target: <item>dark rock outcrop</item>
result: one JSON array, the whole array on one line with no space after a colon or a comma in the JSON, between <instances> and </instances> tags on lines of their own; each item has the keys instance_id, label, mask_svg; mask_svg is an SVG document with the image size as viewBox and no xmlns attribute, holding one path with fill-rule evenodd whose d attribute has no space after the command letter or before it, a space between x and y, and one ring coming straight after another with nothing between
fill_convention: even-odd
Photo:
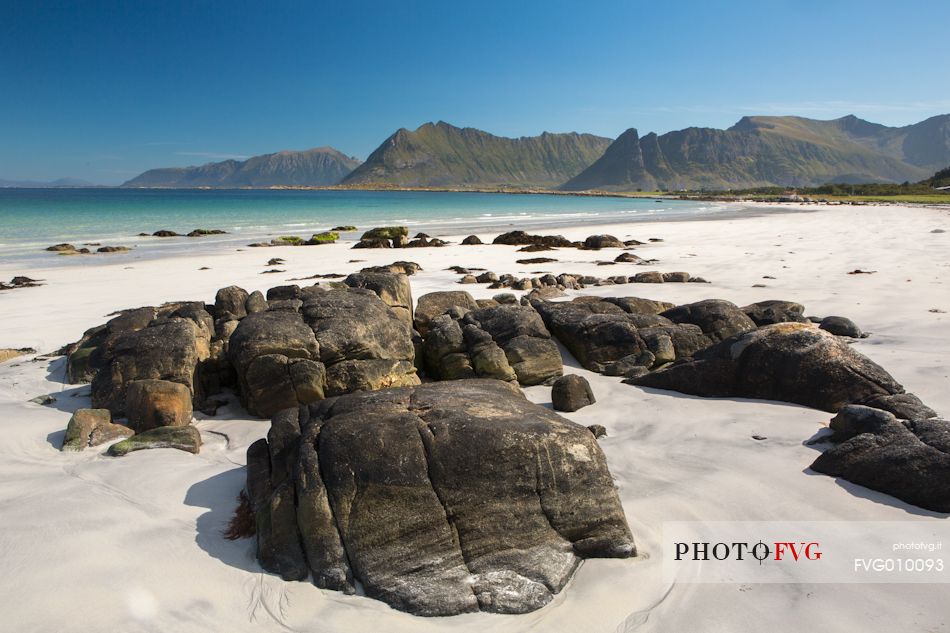
<instances>
[{"instance_id":1,"label":"dark rock outcrop","mask_svg":"<svg viewBox=\"0 0 950 633\"><path fill-rule=\"evenodd\" d=\"M851 320L845 317L837 316L829 316L824 318L820 321L819 328L827 331L834 335L855 338L864 338L868 336Z\"/></svg>"},{"instance_id":2,"label":"dark rock outcrop","mask_svg":"<svg viewBox=\"0 0 950 633\"><path fill-rule=\"evenodd\" d=\"M411 300L405 275L362 273L350 277L350 282L376 290L346 287L330 290L317 285L304 288L292 284L268 289L267 297L232 286L218 291L212 317L201 302L184 302L125 311L106 324L87 331L79 342L67 347L67 367L72 379L91 378L93 406L110 410L115 417L130 417L131 425L139 430L190 421L192 408L213 410L206 398L226 387L237 387L243 405L254 415L269 416L281 409L355 390L417 384L414 341L410 318ZM146 381L136 388L134 406L130 410L127 392L135 381ZM188 392L189 407L181 389L167 383L177 383ZM389 307L377 294L388 298L395 306ZM162 389L144 388L160 384Z\"/></svg>"},{"instance_id":3,"label":"dark rock outcrop","mask_svg":"<svg viewBox=\"0 0 950 633\"><path fill-rule=\"evenodd\" d=\"M366 267L360 270L361 273L399 273L411 276L423 269L418 263L409 261L397 261L387 265Z\"/></svg>"},{"instance_id":4,"label":"dark rock outcrop","mask_svg":"<svg viewBox=\"0 0 950 633\"><path fill-rule=\"evenodd\" d=\"M586 238L584 242L584 248L596 250L604 248L624 248L625 244L617 238L611 235L604 234L602 235L593 235Z\"/></svg>"},{"instance_id":5,"label":"dark rock outcrop","mask_svg":"<svg viewBox=\"0 0 950 633\"><path fill-rule=\"evenodd\" d=\"M576 244L562 236L558 235L540 236L542 235L532 235L520 230L516 230L499 235L493 240L493 244L515 245L522 246L565 247L572 247Z\"/></svg>"},{"instance_id":6,"label":"dark rock outcrop","mask_svg":"<svg viewBox=\"0 0 950 633\"><path fill-rule=\"evenodd\" d=\"M364 288L372 291L402 319L407 325L412 326L413 322L413 304L410 285L407 275L381 272L363 272L351 274L343 280L346 285L353 288Z\"/></svg>"},{"instance_id":7,"label":"dark rock outcrop","mask_svg":"<svg viewBox=\"0 0 950 633\"><path fill-rule=\"evenodd\" d=\"M153 307L144 307L122 312L102 325L87 330L79 341L66 347L67 361L67 380L71 383L91 382L97 371L109 364L115 343L122 335L143 329L157 316L157 310Z\"/></svg>"},{"instance_id":8,"label":"dark rock outcrop","mask_svg":"<svg viewBox=\"0 0 950 633\"><path fill-rule=\"evenodd\" d=\"M215 318L222 318L230 314L234 318L242 318L247 315L246 305L249 295L246 290L237 286L231 286L218 290L215 298L214 313Z\"/></svg>"},{"instance_id":9,"label":"dark rock outcrop","mask_svg":"<svg viewBox=\"0 0 950 633\"><path fill-rule=\"evenodd\" d=\"M326 395L338 395L360 389L371 390L389 387L419 384L414 365L415 349L410 326L371 291L362 289L348 288L315 293L305 298L301 311L303 319L313 332L319 345L320 360L326 367Z\"/></svg>"},{"instance_id":10,"label":"dark rock outcrop","mask_svg":"<svg viewBox=\"0 0 950 633\"><path fill-rule=\"evenodd\" d=\"M413 324L416 330L423 336L427 334L430 320L443 314L455 308L463 313L479 308L474 298L467 291L438 291L420 296L416 307Z\"/></svg>"},{"instance_id":11,"label":"dark rock outcrop","mask_svg":"<svg viewBox=\"0 0 950 633\"><path fill-rule=\"evenodd\" d=\"M662 313L662 316L666 317L675 323L687 323L699 326L707 337L713 342L718 342L728 337L755 329L757 325L742 310L730 302L722 300L710 299L689 304L678 306Z\"/></svg>"},{"instance_id":12,"label":"dark rock outcrop","mask_svg":"<svg viewBox=\"0 0 950 633\"><path fill-rule=\"evenodd\" d=\"M257 523L258 558L264 568L289 580L311 577L317 586L354 593L357 581L369 596L416 615L441 616L482 610L503 613L523 613L542 607L567 583L581 557L625 557L635 554L634 544L602 453L590 431L526 400L516 389L500 382L471 380L439 383L343 396L277 414L267 437L248 449L248 490Z\"/></svg>"},{"instance_id":13,"label":"dark rock outcrop","mask_svg":"<svg viewBox=\"0 0 950 633\"><path fill-rule=\"evenodd\" d=\"M770 325L783 322L797 322L804 323L808 321L804 316L804 305L795 302L779 300L768 300L754 303L740 308L757 326Z\"/></svg>"},{"instance_id":14,"label":"dark rock outcrop","mask_svg":"<svg viewBox=\"0 0 950 633\"><path fill-rule=\"evenodd\" d=\"M841 409L832 421L833 441L840 443L819 456L812 465L813 470L835 477L841 477L853 483L894 496L914 505L939 512L950 512L950 422L934 418L921 418L909 420L899 420L891 413L863 406L849 405Z\"/></svg>"},{"instance_id":15,"label":"dark rock outcrop","mask_svg":"<svg viewBox=\"0 0 950 633\"><path fill-rule=\"evenodd\" d=\"M710 397L743 397L785 401L829 411L836 411L845 405L904 393L903 387L878 365L854 350L841 340L809 324L781 323L736 335L696 354L694 359L655 371L635 379L633 384Z\"/></svg>"},{"instance_id":16,"label":"dark rock outcrop","mask_svg":"<svg viewBox=\"0 0 950 633\"><path fill-rule=\"evenodd\" d=\"M111 356L97 372L92 381L92 407L109 409L115 417L124 417L126 413L126 392L131 381L147 379L160 379L179 383L187 387L194 397L202 395L196 378L199 362L210 357L210 323L200 325L191 319L175 316L156 320L144 328L117 336L112 346ZM204 313L209 323L211 316Z\"/></svg>"},{"instance_id":17,"label":"dark rock outcrop","mask_svg":"<svg viewBox=\"0 0 950 633\"><path fill-rule=\"evenodd\" d=\"M520 384L526 386L541 384L551 379L561 376L563 368L560 353L543 321L536 311L530 307L520 306L498 306L475 309L465 314L461 321L467 328L473 326L487 333L493 342L501 348Z\"/></svg>"},{"instance_id":18,"label":"dark rock outcrop","mask_svg":"<svg viewBox=\"0 0 950 633\"><path fill-rule=\"evenodd\" d=\"M586 369L614 375L626 375L633 366L653 367L668 363L678 358L688 357L711 344L698 326L688 324L674 324L668 319L653 312L644 313L639 310L656 308L652 301L636 299L628 302L620 299L605 300L597 297L579 297L569 302L553 302L535 301L531 304L541 315L550 332L569 350Z\"/></svg>"},{"instance_id":19,"label":"dark rock outcrop","mask_svg":"<svg viewBox=\"0 0 950 633\"><path fill-rule=\"evenodd\" d=\"M505 305L476 307L464 311L455 307L428 322L423 344L425 367L428 375L441 380L481 377L509 381L516 380L525 386L540 384L561 375L562 367L560 353L540 317L532 308L518 305Z\"/></svg>"}]
</instances>

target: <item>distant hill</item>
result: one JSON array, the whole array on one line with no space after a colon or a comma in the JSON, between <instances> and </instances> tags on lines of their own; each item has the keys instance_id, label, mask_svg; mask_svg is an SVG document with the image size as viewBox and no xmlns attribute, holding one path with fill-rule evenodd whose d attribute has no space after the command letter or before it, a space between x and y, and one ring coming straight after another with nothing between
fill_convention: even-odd
<instances>
[{"instance_id":1,"label":"distant hill","mask_svg":"<svg viewBox=\"0 0 950 633\"><path fill-rule=\"evenodd\" d=\"M772 186L815 186L827 183L914 182L925 178L950 162L950 115L941 115L910 126L893 128L865 121L853 116L827 121L795 117L745 117L729 129L690 128L661 135L649 134L640 138L636 129L630 128L616 140L595 163L562 186L563 190L634 190L721 189Z\"/></svg>"},{"instance_id":2,"label":"distant hill","mask_svg":"<svg viewBox=\"0 0 950 633\"><path fill-rule=\"evenodd\" d=\"M303 151L285 151L252 157L243 161L229 160L192 167L152 169L124 183L122 187L188 188L195 187L229 188L234 187L304 186L326 186L336 184L360 164L359 160L347 156L332 147L322 147Z\"/></svg>"},{"instance_id":3,"label":"distant hill","mask_svg":"<svg viewBox=\"0 0 950 633\"><path fill-rule=\"evenodd\" d=\"M610 139L589 134L567 133L545 133L532 137L510 138L501 137L473 128L459 128L444 122L424 124L414 131L400 129L381 144L365 162L344 179L344 185L384 185L414 187L469 186L519 186L554 187L574 176L596 161L611 143Z\"/></svg>"},{"instance_id":4,"label":"distant hill","mask_svg":"<svg viewBox=\"0 0 950 633\"><path fill-rule=\"evenodd\" d=\"M73 178L62 178L51 181L26 181L8 180L0 179L0 188L65 188L96 187L97 185L84 180Z\"/></svg>"}]
</instances>

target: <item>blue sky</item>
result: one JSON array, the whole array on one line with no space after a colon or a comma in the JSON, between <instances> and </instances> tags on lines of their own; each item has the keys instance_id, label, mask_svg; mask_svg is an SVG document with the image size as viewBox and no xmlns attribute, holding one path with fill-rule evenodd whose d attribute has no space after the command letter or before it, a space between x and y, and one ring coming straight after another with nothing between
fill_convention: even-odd
<instances>
[{"instance_id":1,"label":"blue sky","mask_svg":"<svg viewBox=\"0 0 950 633\"><path fill-rule=\"evenodd\" d=\"M817 0L594 2L526 1L356 2L127 1L123 2L0 0L0 179L50 179L69 175L104 184L119 183L151 167L195 164L280 150L330 145L363 159L394 130L438 119L507 136L533 135L545 131L583 131L614 137L629 127L660 133L693 125L727 127L746 114L791 114L830 119L850 113L885 124L902 125L950 111L950 82L945 74L950 53L950 2Z\"/></svg>"}]
</instances>

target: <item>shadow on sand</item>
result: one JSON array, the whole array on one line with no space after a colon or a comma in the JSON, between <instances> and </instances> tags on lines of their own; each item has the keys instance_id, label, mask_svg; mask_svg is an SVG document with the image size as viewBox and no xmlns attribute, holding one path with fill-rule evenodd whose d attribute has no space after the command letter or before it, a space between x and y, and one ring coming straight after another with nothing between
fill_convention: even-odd
<instances>
[{"instance_id":1,"label":"shadow on sand","mask_svg":"<svg viewBox=\"0 0 950 633\"><path fill-rule=\"evenodd\" d=\"M245 484L246 470L243 466L223 472L193 485L187 491L184 501L186 505L209 509L196 520L196 542L199 547L213 557L231 566L254 573L262 571L254 556L255 539L248 538L232 541L225 538L224 533L238 504L238 497Z\"/></svg>"}]
</instances>

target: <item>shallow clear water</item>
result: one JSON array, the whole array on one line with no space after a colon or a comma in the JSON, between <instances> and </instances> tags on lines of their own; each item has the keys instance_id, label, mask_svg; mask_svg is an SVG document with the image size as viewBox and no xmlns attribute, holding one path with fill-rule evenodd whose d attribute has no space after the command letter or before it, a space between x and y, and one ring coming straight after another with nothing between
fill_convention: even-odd
<instances>
[{"instance_id":1,"label":"shallow clear water","mask_svg":"<svg viewBox=\"0 0 950 633\"><path fill-rule=\"evenodd\" d=\"M303 237L342 224L356 225L361 231L376 226L398 224L433 234L457 234L589 224L698 217L732 211L731 207L706 202L598 197L494 194L488 193L260 190L27 189L0 189L0 259L32 265L63 264L65 260L80 262L101 261L99 257L59 257L42 249L64 241L79 246L88 242L135 247L137 254L159 256L193 249L195 245L229 247L279 235L299 235ZM197 238L138 238L139 233L168 229L184 234L196 228L226 230L228 235ZM345 236L356 240L358 233Z\"/></svg>"}]
</instances>

